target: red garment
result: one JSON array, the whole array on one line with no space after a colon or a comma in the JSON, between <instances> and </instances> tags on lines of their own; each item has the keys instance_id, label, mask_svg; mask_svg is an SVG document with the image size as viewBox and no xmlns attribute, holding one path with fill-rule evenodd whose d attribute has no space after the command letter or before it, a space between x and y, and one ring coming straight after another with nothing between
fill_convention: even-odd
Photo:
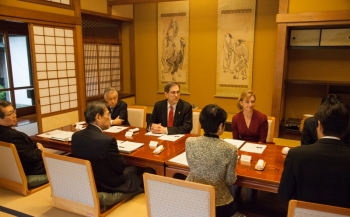
<instances>
[{"instance_id":1,"label":"red garment","mask_svg":"<svg viewBox=\"0 0 350 217\"><path fill-rule=\"evenodd\" d=\"M170 109L168 119L168 127L173 127L173 119L174 115L173 106L169 106Z\"/></svg>"},{"instance_id":2,"label":"red garment","mask_svg":"<svg viewBox=\"0 0 350 217\"><path fill-rule=\"evenodd\" d=\"M266 140L268 131L268 127L267 116L264 114L254 109L253 113L249 128L247 126L244 118L243 111L240 112L232 117L232 129L233 139L243 140L247 141L254 142L266 143Z\"/></svg>"}]
</instances>

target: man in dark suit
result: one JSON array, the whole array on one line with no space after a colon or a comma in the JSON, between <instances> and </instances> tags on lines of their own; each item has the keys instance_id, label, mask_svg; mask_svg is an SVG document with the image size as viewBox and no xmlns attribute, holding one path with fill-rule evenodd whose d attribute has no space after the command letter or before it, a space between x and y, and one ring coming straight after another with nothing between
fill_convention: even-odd
<instances>
[{"instance_id":1,"label":"man in dark suit","mask_svg":"<svg viewBox=\"0 0 350 217\"><path fill-rule=\"evenodd\" d=\"M139 191L141 180L136 174L137 170L135 167L127 166L125 161L119 153L118 147L115 138L103 133L103 130L110 128L110 115L105 103L101 102L93 102L88 104L84 113L86 121L88 125L86 128L73 134L72 139L72 153L73 157L89 160L91 163L98 192L114 193L118 192L127 194Z\"/></svg>"},{"instance_id":2,"label":"man in dark suit","mask_svg":"<svg viewBox=\"0 0 350 217\"><path fill-rule=\"evenodd\" d=\"M345 144L340 138L347 128L349 124L349 111L342 102L327 99L320 106L314 117L317 122L317 133L319 138L315 144L297 147L290 150L285 160L284 169L279 186L278 193L283 199L287 201L291 199L301 200L311 202L325 204L350 208L350 190L349 186L350 180L350 174L349 170L350 160L350 147Z\"/></svg>"},{"instance_id":3,"label":"man in dark suit","mask_svg":"<svg viewBox=\"0 0 350 217\"><path fill-rule=\"evenodd\" d=\"M15 145L25 173L27 175L42 175L46 173L42 157L43 146L39 143L33 143L31 139L24 133L16 130L14 127L17 123L17 118L16 111L13 107L10 102L4 100L0 100L0 140L5 142L12 143Z\"/></svg>"},{"instance_id":4,"label":"man in dark suit","mask_svg":"<svg viewBox=\"0 0 350 217\"><path fill-rule=\"evenodd\" d=\"M108 103L108 107L107 107L110 113L111 117L110 125L121 125L130 126L128 120L127 103L126 103L118 98L118 93L116 89L114 88L106 88L104 92L104 98L107 103Z\"/></svg>"},{"instance_id":5,"label":"man in dark suit","mask_svg":"<svg viewBox=\"0 0 350 217\"><path fill-rule=\"evenodd\" d=\"M314 117L310 117L305 120L303 129L301 133L301 145L307 145L314 144L317 140L318 139L317 134L316 127L317 129L317 121ZM337 102L342 100L336 95L334 94L330 94L328 95L322 99L321 104L327 101ZM341 136L341 140L346 144L350 146L350 128L348 128L345 133Z\"/></svg>"},{"instance_id":6,"label":"man in dark suit","mask_svg":"<svg viewBox=\"0 0 350 217\"><path fill-rule=\"evenodd\" d=\"M174 134L186 134L191 132L192 128L192 106L187 102L180 99L180 86L174 82L170 82L165 85L164 89L166 100L159 101L155 103L152 114L150 120L150 130L154 133L167 134L171 135Z\"/></svg>"}]
</instances>

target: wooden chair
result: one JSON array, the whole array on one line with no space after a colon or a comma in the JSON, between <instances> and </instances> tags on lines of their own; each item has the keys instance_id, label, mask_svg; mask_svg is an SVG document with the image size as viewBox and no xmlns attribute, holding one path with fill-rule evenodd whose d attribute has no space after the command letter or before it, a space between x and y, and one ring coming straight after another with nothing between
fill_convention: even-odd
<instances>
[{"instance_id":1,"label":"wooden chair","mask_svg":"<svg viewBox=\"0 0 350 217\"><path fill-rule=\"evenodd\" d=\"M128 106L127 110L128 112L128 120L131 126L138 127L146 128L146 112L147 108L144 106Z\"/></svg>"},{"instance_id":2,"label":"wooden chair","mask_svg":"<svg viewBox=\"0 0 350 217\"><path fill-rule=\"evenodd\" d=\"M288 209L288 213L287 217L308 217L312 216L323 217L341 217L350 216L350 209L348 208L339 207L321 204L314 203L295 200L290 200L289 203Z\"/></svg>"},{"instance_id":3,"label":"wooden chair","mask_svg":"<svg viewBox=\"0 0 350 217\"><path fill-rule=\"evenodd\" d=\"M193 109L193 125L192 129L190 133L193 134L195 134L200 135L201 133L201 126L199 122L199 118L201 110L202 109Z\"/></svg>"},{"instance_id":4,"label":"wooden chair","mask_svg":"<svg viewBox=\"0 0 350 217\"><path fill-rule=\"evenodd\" d=\"M268 117L268 132L266 142L269 143L273 143L274 134L275 124L275 117Z\"/></svg>"},{"instance_id":5,"label":"wooden chair","mask_svg":"<svg viewBox=\"0 0 350 217\"><path fill-rule=\"evenodd\" d=\"M147 208L148 216L156 217L171 216L199 216L204 217L206 216L215 217L215 189L213 186L196 183L167 177L144 173L143 177L144 177L145 192L147 204Z\"/></svg>"},{"instance_id":6,"label":"wooden chair","mask_svg":"<svg viewBox=\"0 0 350 217\"><path fill-rule=\"evenodd\" d=\"M38 191L49 186L49 183L30 189L28 187L28 182L27 177L24 172L21 162L14 144L0 141L0 187L14 191L26 196Z\"/></svg>"},{"instance_id":7,"label":"wooden chair","mask_svg":"<svg viewBox=\"0 0 350 217\"><path fill-rule=\"evenodd\" d=\"M54 207L86 216L105 216L123 203L127 198L118 203L114 204L111 208L102 213L101 212L99 197L97 192L91 164L88 160L80 159L66 156L43 152L43 157L48 177L51 184L52 199Z\"/></svg>"}]
</instances>

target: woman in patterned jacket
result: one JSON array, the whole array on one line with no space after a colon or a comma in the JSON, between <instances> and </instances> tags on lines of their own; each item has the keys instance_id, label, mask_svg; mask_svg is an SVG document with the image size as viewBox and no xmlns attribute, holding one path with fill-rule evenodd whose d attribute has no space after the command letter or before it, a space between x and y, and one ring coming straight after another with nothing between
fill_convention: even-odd
<instances>
[{"instance_id":1,"label":"woman in patterned jacket","mask_svg":"<svg viewBox=\"0 0 350 217\"><path fill-rule=\"evenodd\" d=\"M215 186L215 192L216 216L219 217L240 216L245 216L235 212L237 211L236 205L230 191L230 187L237 180L235 170L238 156L236 147L220 139L219 137L224 131L224 126L227 116L227 112L217 105L209 104L201 111L199 121L205 133L203 136L197 137L191 137L186 140L186 156L190 168L190 172L186 180L199 183Z\"/></svg>"}]
</instances>

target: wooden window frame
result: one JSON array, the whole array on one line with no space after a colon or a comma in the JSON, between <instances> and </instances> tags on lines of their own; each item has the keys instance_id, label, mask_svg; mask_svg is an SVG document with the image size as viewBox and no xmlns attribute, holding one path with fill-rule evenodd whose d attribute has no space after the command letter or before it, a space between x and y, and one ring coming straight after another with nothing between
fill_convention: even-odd
<instances>
[{"instance_id":1,"label":"wooden window frame","mask_svg":"<svg viewBox=\"0 0 350 217\"><path fill-rule=\"evenodd\" d=\"M123 90L123 79L122 60L122 45L118 43L110 43L107 39L103 44L102 40L99 40L99 42L88 40L84 40L83 44L92 44L96 45L96 57L97 77L98 77L97 82L98 82L97 87L98 94L93 96L88 96L87 92L86 94L86 98L87 100L98 99L103 98L103 91L101 91L101 83L100 79L101 74L100 67L100 59L99 46L102 45L109 45L111 49L111 46L118 46L119 48L119 69L120 73L119 74L120 78L119 81L120 85L119 86L119 91L117 87L118 92ZM109 79L111 83L113 82L112 77L112 70L110 70L110 79ZM110 63L109 61L110 67L112 64L112 58L110 55ZM85 72L85 62L84 64L84 74ZM85 81L85 86L89 84ZM85 60L85 54L84 56L84 62ZM85 75L85 79L86 79L86 73Z\"/></svg>"},{"instance_id":2,"label":"wooden window frame","mask_svg":"<svg viewBox=\"0 0 350 217\"><path fill-rule=\"evenodd\" d=\"M67 5L55 2L53 2L45 0L19 0L22 1L29 2L38 4L50 6L66 9L74 10L74 0L69 0L71 4Z\"/></svg>"}]
</instances>

